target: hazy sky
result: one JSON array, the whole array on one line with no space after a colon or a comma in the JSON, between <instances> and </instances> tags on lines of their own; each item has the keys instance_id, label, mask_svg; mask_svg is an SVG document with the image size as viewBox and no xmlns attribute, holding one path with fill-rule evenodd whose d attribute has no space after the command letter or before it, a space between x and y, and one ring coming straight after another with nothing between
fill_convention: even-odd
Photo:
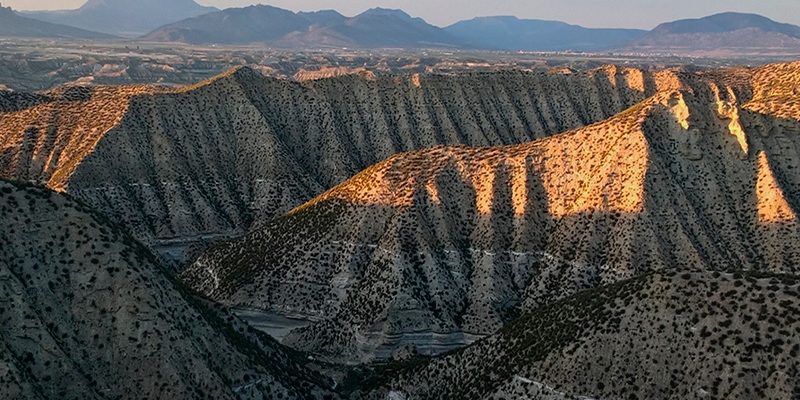
<instances>
[{"instance_id":1,"label":"hazy sky","mask_svg":"<svg viewBox=\"0 0 800 400\"><path fill-rule=\"evenodd\" d=\"M446 25L461 19L489 15L514 15L525 18L554 19L591 27L630 27L650 29L659 23L677 19L698 17L724 11L735 11L759 13L779 21L800 24L800 0L274 0L263 3L294 10L335 9L346 15L353 15L372 7L402 8L414 16L419 16L436 25ZM19 9L55 9L76 8L86 0L0 0L0 3ZM258 2L251 0L196 0L201 4L217 6L221 8L248 5Z\"/></svg>"}]
</instances>

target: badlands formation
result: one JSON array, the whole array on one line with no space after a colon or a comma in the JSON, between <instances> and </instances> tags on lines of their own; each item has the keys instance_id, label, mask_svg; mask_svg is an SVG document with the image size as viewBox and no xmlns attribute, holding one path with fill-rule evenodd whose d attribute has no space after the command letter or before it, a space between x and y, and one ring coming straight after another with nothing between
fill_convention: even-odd
<instances>
[{"instance_id":1,"label":"badlands formation","mask_svg":"<svg viewBox=\"0 0 800 400\"><path fill-rule=\"evenodd\" d=\"M302 326L282 338L285 344L342 361L352 362L387 357L408 346L433 354L496 332L522 313L580 291L657 271L694 268L795 273L800 262L800 239L798 232L800 109L797 92L800 81L800 63L721 71L671 72L656 74L654 95L599 123L521 145L479 148L442 147L392 156L281 217L263 224L244 237L212 247L181 275L194 288L221 303L303 321Z\"/></svg>"},{"instance_id":2,"label":"badlands formation","mask_svg":"<svg viewBox=\"0 0 800 400\"><path fill-rule=\"evenodd\" d=\"M363 399L795 398L800 394L797 304L800 245L797 216L800 188L800 63L721 70L689 68L650 72L613 66L585 72L508 72L397 76L331 70L331 78L308 76L305 82L269 79L243 68L191 87L67 87L41 93L0 92L0 174L27 184L0 182L0 399L124 398ZM206 250L177 278L138 239L151 246L239 234ZM387 363L349 368L316 360L352 363L381 359ZM280 339L279 343L233 316L230 309ZM413 354L450 352L430 359Z\"/></svg>"},{"instance_id":3,"label":"badlands formation","mask_svg":"<svg viewBox=\"0 0 800 400\"><path fill-rule=\"evenodd\" d=\"M166 247L195 240L245 233L255 221L268 222L368 167L398 152L447 145L483 146L521 143L606 119L655 93L661 80L673 72L651 73L634 69L610 67L586 72L519 72L469 73L450 76L378 76L363 74L300 82L267 78L245 67L194 86L175 89L145 86L99 87L67 87L40 94L0 92L0 177L40 184L70 194L128 227L139 240Z\"/></svg>"},{"instance_id":4,"label":"badlands formation","mask_svg":"<svg viewBox=\"0 0 800 400\"><path fill-rule=\"evenodd\" d=\"M150 252L121 229L78 202L48 190L0 181L0 361L0 400L127 399L291 399L334 398L327 389L328 381L298 364L300 356L237 320L221 307L197 297L175 280Z\"/></svg>"}]
</instances>

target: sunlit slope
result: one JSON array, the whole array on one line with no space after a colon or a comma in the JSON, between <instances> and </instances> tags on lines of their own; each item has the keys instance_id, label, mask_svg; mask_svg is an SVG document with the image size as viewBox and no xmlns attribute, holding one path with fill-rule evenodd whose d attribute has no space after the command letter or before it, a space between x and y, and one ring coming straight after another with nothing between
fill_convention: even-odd
<instances>
[{"instance_id":1,"label":"sunlit slope","mask_svg":"<svg viewBox=\"0 0 800 400\"><path fill-rule=\"evenodd\" d=\"M243 238L210 249L182 277L194 287L224 303L305 317L313 323L289 336L287 344L342 358L381 356L418 336L446 335L448 341L467 343L471 337L492 333L523 310L584 288L614 282L654 270L695 267L793 272L800 261L797 221L800 158L797 153L799 123L791 107L784 105L760 112L757 100L750 98L753 70L718 75L686 75L674 90L666 90L601 123L522 145L485 148L446 147L395 155ZM739 86L742 73L747 86ZM773 116L783 112L791 118Z\"/></svg>"},{"instance_id":2,"label":"sunlit slope","mask_svg":"<svg viewBox=\"0 0 800 400\"><path fill-rule=\"evenodd\" d=\"M254 71L243 67L201 84L176 90L150 87L66 88L36 96L0 93L0 175L35 182L72 194L130 227L141 240L165 239L242 232L254 221L262 221L283 213L347 179L364 168L398 152L449 144L478 146L520 143L605 119L653 94L661 84L676 81L675 72L650 73L633 69L611 67L582 73L569 74L538 72L468 73L450 76L345 76L302 83L265 78Z\"/></svg>"}]
</instances>

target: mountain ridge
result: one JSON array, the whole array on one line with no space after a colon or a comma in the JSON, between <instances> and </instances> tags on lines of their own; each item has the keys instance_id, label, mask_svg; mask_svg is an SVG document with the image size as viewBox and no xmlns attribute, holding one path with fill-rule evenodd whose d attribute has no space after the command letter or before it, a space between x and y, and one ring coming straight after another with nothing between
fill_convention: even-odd
<instances>
[{"instance_id":1,"label":"mountain ridge","mask_svg":"<svg viewBox=\"0 0 800 400\"><path fill-rule=\"evenodd\" d=\"M64 25L49 23L26 17L18 13L9 7L4 7L0 3L0 37L15 37L52 38L87 39L109 39L114 36L72 27Z\"/></svg>"},{"instance_id":2,"label":"mountain ridge","mask_svg":"<svg viewBox=\"0 0 800 400\"><path fill-rule=\"evenodd\" d=\"M427 352L439 345L411 334L430 333L449 343L469 344L460 334L489 335L521 311L593 286L611 283L648 271L666 268L755 269L790 273L800 260L797 212L800 183L791 172L800 166L800 157L792 150L800 128L800 106L795 102L771 110L751 93L762 85L790 88L800 76L797 63L723 73L662 74L662 91L633 107L602 122L525 144L485 148L448 147L398 154L369 168L281 218L258 227L245 237L220 243L207 251L182 276L192 287L228 305L305 318L307 325L292 332L285 340L290 346L348 361L389 357L392 351L409 344Z\"/></svg>"},{"instance_id":3,"label":"mountain ridge","mask_svg":"<svg viewBox=\"0 0 800 400\"><path fill-rule=\"evenodd\" d=\"M522 50L533 51L596 51L616 49L644 35L646 31L634 29L607 29L587 28L558 21L523 19L512 16L499 16L497 17L480 17L470 20L461 21L444 28L448 32L470 44L489 49L516 51Z\"/></svg>"},{"instance_id":4,"label":"mountain ridge","mask_svg":"<svg viewBox=\"0 0 800 400\"><path fill-rule=\"evenodd\" d=\"M16 94L8 98L25 104L9 105L10 112L0 113L5 141L0 150L2 176L39 183L74 195L130 227L139 239L151 244L156 240L242 233L251 223L282 214L370 165L397 152L448 144L489 145L519 143L607 118L637 102L656 89L656 74L636 69L611 67L579 73L520 72L470 73L451 75L354 75L304 82L266 78L250 68L237 69L195 86L173 89L144 86L62 88L29 98ZM580 91L590 94L580 100L572 95ZM490 93L500 94L492 101L482 100ZM233 171L227 165L241 166Z\"/></svg>"},{"instance_id":5,"label":"mountain ridge","mask_svg":"<svg viewBox=\"0 0 800 400\"><path fill-rule=\"evenodd\" d=\"M800 27L794 25L780 23L756 14L734 13L722 13L696 19L680 20L660 25L639 40L625 46L626 50L661 53L689 54L707 52L720 55L729 54L762 54L781 53L796 54L800 53Z\"/></svg>"},{"instance_id":6,"label":"mountain ridge","mask_svg":"<svg viewBox=\"0 0 800 400\"><path fill-rule=\"evenodd\" d=\"M222 43L233 44L264 43L281 47L406 47L431 45L435 46L458 47L460 43L440 28L428 24L422 19L412 17L401 10L374 8L352 17L346 17L333 10L318 12L294 12L267 5L256 5L242 8L232 8L177 22L160 28L144 36L142 40L165 41L175 41L193 43Z\"/></svg>"},{"instance_id":7,"label":"mountain ridge","mask_svg":"<svg viewBox=\"0 0 800 400\"><path fill-rule=\"evenodd\" d=\"M44 11L29 11L24 14L35 19L77 27L85 29L117 35L141 35L158 27L171 22L217 10L216 8L201 6L193 0L139 0L135 1L113 0L89 0L80 7L72 10Z\"/></svg>"}]
</instances>

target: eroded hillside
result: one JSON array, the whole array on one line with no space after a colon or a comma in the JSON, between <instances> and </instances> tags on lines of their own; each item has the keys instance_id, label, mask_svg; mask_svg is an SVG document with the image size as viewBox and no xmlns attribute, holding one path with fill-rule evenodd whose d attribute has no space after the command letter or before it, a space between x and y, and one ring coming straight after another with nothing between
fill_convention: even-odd
<instances>
[{"instance_id":1,"label":"eroded hillside","mask_svg":"<svg viewBox=\"0 0 800 400\"><path fill-rule=\"evenodd\" d=\"M381 384L382 388L361 397L374 399L401 398L411 400L434 399L620 399L795 398L800 392L798 353L800 349L800 323L797 318L800 283L796 277L762 275L749 273L729 274L703 272L650 275L583 293L523 315L497 335L461 351L407 370Z\"/></svg>"},{"instance_id":2,"label":"eroded hillside","mask_svg":"<svg viewBox=\"0 0 800 400\"><path fill-rule=\"evenodd\" d=\"M210 249L182 277L193 286L223 303L306 320L306 324L285 337L286 344L348 361L389 355L408 344L433 353L459 346L498 330L520 312L586 288L612 283L651 271L697 267L792 272L800 265L800 238L798 230L800 111L792 102L772 102L754 95L760 85L782 86L788 71L797 76L799 64L717 74L685 74L676 85L601 123L526 144L487 148L447 147L395 155L245 237Z\"/></svg>"},{"instance_id":3,"label":"eroded hillside","mask_svg":"<svg viewBox=\"0 0 800 400\"><path fill-rule=\"evenodd\" d=\"M298 357L264 335L259 335L220 307L192 295L172 278L146 249L127 234L81 205L49 190L18 185L0 181L0 346L0 399L162 399L297 399L320 398L326 394L326 380L302 368L297 362Z\"/></svg>"},{"instance_id":4,"label":"eroded hillside","mask_svg":"<svg viewBox=\"0 0 800 400\"><path fill-rule=\"evenodd\" d=\"M661 87L679 84L675 72L648 73L639 70L611 67L582 73L531 73L519 72L471 73L448 76L393 76L352 75L300 83L266 78L249 69L239 69L198 85L177 90L150 87L78 88L63 89L32 98L6 95L0 101L0 173L5 177L45 184L49 187L69 193L127 225L138 237L149 242L243 232L254 221L263 221L287 211L367 167L398 152L449 144L480 146L520 143L605 119L643 100Z\"/></svg>"}]
</instances>

